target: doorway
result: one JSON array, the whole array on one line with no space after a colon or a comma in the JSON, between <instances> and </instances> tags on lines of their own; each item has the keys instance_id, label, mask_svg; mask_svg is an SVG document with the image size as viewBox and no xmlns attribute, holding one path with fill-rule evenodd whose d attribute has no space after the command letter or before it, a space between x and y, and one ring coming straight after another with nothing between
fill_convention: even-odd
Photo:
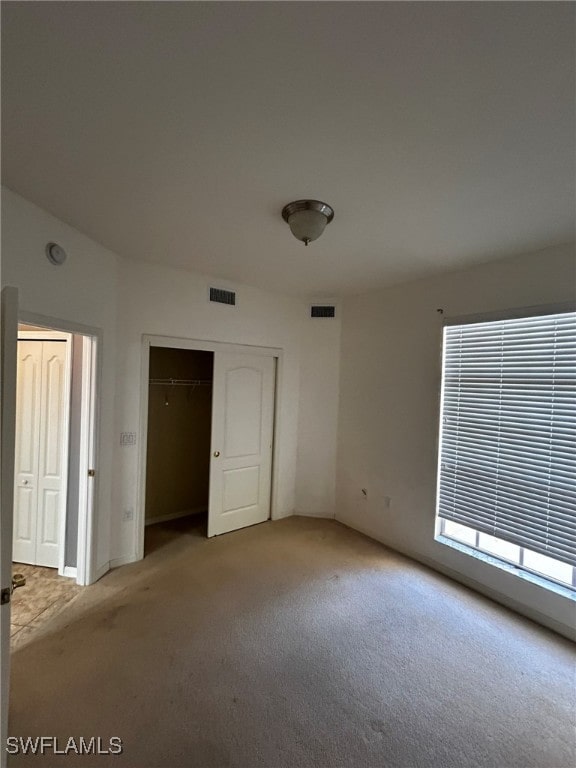
<instances>
[{"instance_id":1,"label":"doorway","mask_svg":"<svg viewBox=\"0 0 576 768\"><path fill-rule=\"evenodd\" d=\"M96 337L41 325L18 323L13 534L12 541L13 579L17 587L12 598L11 645L12 651L28 642L45 619L58 613L92 579L90 549L94 489L96 358Z\"/></svg>"},{"instance_id":2,"label":"doorway","mask_svg":"<svg viewBox=\"0 0 576 768\"><path fill-rule=\"evenodd\" d=\"M68 435L70 419L70 390L72 351L72 335L30 326L20 325L18 337L14 519L13 534L13 561L22 564L63 570L65 538L62 522L66 513L68 470Z\"/></svg>"},{"instance_id":3,"label":"doorway","mask_svg":"<svg viewBox=\"0 0 576 768\"><path fill-rule=\"evenodd\" d=\"M145 555L155 551L176 536L184 534L206 536L208 511L213 370L214 352L172 348L152 347L150 351L145 518Z\"/></svg>"},{"instance_id":4,"label":"doorway","mask_svg":"<svg viewBox=\"0 0 576 768\"><path fill-rule=\"evenodd\" d=\"M39 576L72 584L85 585L92 582L91 540L95 489L97 354L97 336L68 327L20 321L18 328L17 355L13 541L13 561L17 570L30 576L29 582L36 584ZM21 600L26 590L19 591Z\"/></svg>"},{"instance_id":5,"label":"doorway","mask_svg":"<svg viewBox=\"0 0 576 768\"><path fill-rule=\"evenodd\" d=\"M136 526L137 548L140 557L160 546L163 539L172 539L188 528L194 528L195 535L213 537L273 518L273 483L276 418L276 373L282 350L162 337L144 337L142 377L142 430L145 435L140 454L141 484Z\"/></svg>"}]
</instances>

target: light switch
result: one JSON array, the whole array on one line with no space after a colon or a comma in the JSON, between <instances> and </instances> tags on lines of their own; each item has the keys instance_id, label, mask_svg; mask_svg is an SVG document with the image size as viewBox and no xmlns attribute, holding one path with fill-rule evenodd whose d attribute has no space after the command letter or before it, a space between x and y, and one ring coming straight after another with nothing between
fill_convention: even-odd
<instances>
[{"instance_id":1,"label":"light switch","mask_svg":"<svg viewBox=\"0 0 576 768\"><path fill-rule=\"evenodd\" d=\"M122 432L120 438L120 445L123 447L132 446L136 445L136 432Z\"/></svg>"}]
</instances>

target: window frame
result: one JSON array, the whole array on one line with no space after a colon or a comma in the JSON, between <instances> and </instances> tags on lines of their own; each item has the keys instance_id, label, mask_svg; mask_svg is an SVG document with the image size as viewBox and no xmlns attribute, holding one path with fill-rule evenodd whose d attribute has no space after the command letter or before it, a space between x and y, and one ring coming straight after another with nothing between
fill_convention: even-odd
<instances>
[{"instance_id":1,"label":"window frame","mask_svg":"<svg viewBox=\"0 0 576 768\"><path fill-rule=\"evenodd\" d=\"M465 542L456 536L445 531L445 523L452 522L443 518L437 517L438 531L435 540L443 544L456 544L458 549L462 551L466 549L472 550L476 554L475 556L487 561L496 560L504 564L508 568L519 570L536 578L550 583L564 590L569 590L574 593L574 597L576 601L576 566L567 565L572 569L572 576L571 583L560 580L524 565L525 551L531 551L521 545L513 545L519 548L519 560L517 561L489 551L481 547L479 543L479 538L482 532L475 529L470 528L476 535L475 544Z\"/></svg>"},{"instance_id":2,"label":"window frame","mask_svg":"<svg viewBox=\"0 0 576 768\"><path fill-rule=\"evenodd\" d=\"M520 550L518 563L501 556L494 554L478 546L481 531L467 526L476 533L475 541L476 545L469 544L452 537L444 531L444 524L448 520L439 516L440 486L443 429L442 414L445 392L445 354L444 331L445 327L475 324L558 314L569 312L576 312L576 300L553 304L537 305L465 315L444 316L441 330L440 357L440 384L437 411L436 491L435 502L434 533L434 541L457 550L482 561L493 567L499 567L518 576L522 576L538 583L545 588L562 593L576 601L576 566L572 566L572 583L570 584L541 573L524 565L524 550L529 549L520 544L516 544Z\"/></svg>"}]
</instances>

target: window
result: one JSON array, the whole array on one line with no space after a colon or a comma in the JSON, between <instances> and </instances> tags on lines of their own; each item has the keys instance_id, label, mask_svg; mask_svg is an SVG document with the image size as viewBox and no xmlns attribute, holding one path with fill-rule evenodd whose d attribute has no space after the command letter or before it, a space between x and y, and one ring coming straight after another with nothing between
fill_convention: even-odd
<instances>
[{"instance_id":1,"label":"window","mask_svg":"<svg viewBox=\"0 0 576 768\"><path fill-rule=\"evenodd\" d=\"M509 319L448 325L444 329L442 390L437 510L439 538L452 540L569 587L576 588L576 311Z\"/></svg>"}]
</instances>

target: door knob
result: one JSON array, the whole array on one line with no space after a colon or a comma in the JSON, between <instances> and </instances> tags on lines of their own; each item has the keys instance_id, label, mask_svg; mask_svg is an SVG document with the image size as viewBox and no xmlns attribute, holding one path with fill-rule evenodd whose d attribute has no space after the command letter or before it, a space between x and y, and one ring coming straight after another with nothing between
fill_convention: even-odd
<instances>
[{"instance_id":1,"label":"door knob","mask_svg":"<svg viewBox=\"0 0 576 768\"><path fill-rule=\"evenodd\" d=\"M28 480L24 480L23 483L23 485L28 485L29 481Z\"/></svg>"},{"instance_id":2,"label":"door knob","mask_svg":"<svg viewBox=\"0 0 576 768\"><path fill-rule=\"evenodd\" d=\"M220 452L219 451L215 451L213 455L215 456L213 457L217 457L216 458L220 456Z\"/></svg>"}]
</instances>

